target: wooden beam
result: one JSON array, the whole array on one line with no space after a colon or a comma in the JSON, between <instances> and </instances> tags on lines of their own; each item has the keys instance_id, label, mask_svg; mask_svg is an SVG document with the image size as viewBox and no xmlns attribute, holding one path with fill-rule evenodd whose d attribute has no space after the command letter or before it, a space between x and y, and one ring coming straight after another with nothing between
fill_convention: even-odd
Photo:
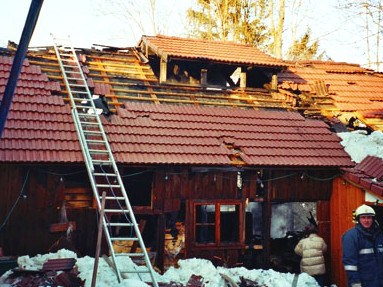
<instances>
[{"instance_id":1,"label":"wooden beam","mask_svg":"<svg viewBox=\"0 0 383 287\"><path fill-rule=\"evenodd\" d=\"M244 68L241 68L240 79L240 88L246 88L247 75L245 70L244 72Z\"/></svg>"},{"instance_id":2,"label":"wooden beam","mask_svg":"<svg viewBox=\"0 0 383 287\"><path fill-rule=\"evenodd\" d=\"M163 59L161 57L160 66L160 83L166 82L167 80L167 62Z\"/></svg>"},{"instance_id":3,"label":"wooden beam","mask_svg":"<svg viewBox=\"0 0 383 287\"><path fill-rule=\"evenodd\" d=\"M278 79L277 74L273 74L272 76L271 87L272 90L277 91L278 87Z\"/></svg>"},{"instance_id":4,"label":"wooden beam","mask_svg":"<svg viewBox=\"0 0 383 287\"><path fill-rule=\"evenodd\" d=\"M201 86L203 87L207 87L208 83L207 85L207 69L201 69Z\"/></svg>"}]
</instances>

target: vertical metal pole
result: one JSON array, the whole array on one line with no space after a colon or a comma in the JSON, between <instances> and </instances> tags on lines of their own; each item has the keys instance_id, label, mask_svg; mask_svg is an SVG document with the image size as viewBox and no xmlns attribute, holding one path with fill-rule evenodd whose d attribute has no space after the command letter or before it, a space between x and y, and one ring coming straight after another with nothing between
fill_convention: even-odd
<instances>
[{"instance_id":1,"label":"vertical metal pole","mask_svg":"<svg viewBox=\"0 0 383 287\"><path fill-rule=\"evenodd\" d=\"M5 90L3 96L0 107L0 141L2 134L4 128L7 117L14 93L19 75L21 70L28 46L31 38L38 19L39 14L44 0L32 0L26 21L24 27L20 41L16 52L11 70Z\"/></svg>"}]
</instances>

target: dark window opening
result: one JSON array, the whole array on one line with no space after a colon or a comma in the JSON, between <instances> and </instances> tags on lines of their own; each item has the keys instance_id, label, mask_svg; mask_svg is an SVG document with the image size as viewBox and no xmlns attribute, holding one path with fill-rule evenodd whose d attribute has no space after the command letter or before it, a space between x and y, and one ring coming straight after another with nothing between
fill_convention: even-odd
<instances>
[{"instance_id":1,"label":"dark window opening","mask_svg":"<svg viewBox=\"0 0 383 287\"><path fill-rule=\"evenodd\" d=\"M246 82L246 86L250 88L266 88L268 89L272 87L270 87L271 77L269 78L264 72L264 67L263 69L257 68L253 68L247 71Z\"/></svg>"},{"instance_id":2,"label":"dark window opening","mask_svg":"<svg viewBox=\"0 0 383 287\"><path fill-rule=\"evenodd\" d=\"M152 184L154 175L153 171L145 169L140 169L126 169L122 175L125 188L129 199L132 206L151 206L152 192Z\"/></svg>"}]
</instances>

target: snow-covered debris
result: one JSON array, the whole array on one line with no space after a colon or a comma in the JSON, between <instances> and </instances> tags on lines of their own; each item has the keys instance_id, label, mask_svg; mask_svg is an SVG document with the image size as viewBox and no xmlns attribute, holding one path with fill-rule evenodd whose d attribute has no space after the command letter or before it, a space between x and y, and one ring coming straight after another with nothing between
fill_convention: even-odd
<instances>
[{"instance_id":1,"label":"snow-covered debris","mask_svg":"<svg viewBox=\"0 0 383 287\"><path fill-rule=\"evenodd\" d=\"M205 287L219 287L224 286L224 282L220 274L225 274L238 283L241 277L255 281L261 286L276 287L291 287L295 274L289 273L282 273L271 270L265 270L259 269L249 270L243 267L231 268L215 267L209 260L192 258L193 259L179 260L179 268L172 267L163 275L156 273L157 281L165 283L175 282L185 285L189 279L193 274L203 276ZM44 262L49 259L64 258L72 258L76 259L76 266L80 273L78 277L85 281L85 287L90 287L91 285L94 261L94 258L87 256L79 258L74 252L63 249L55 253L50 253L43 255L38 255L34 257L22 256L18 258L19 267L22 268L37 270L42 268ZM97 280L97 287L113 286L120 287L148 287L149 285L136 278L125 279L119 284L113 268L104 260L100 258L98 267ZM314 278L305 273L301 273L298 278L297 287L319 287ZM119 261L120 264L134 264L128 257L124 258L121 257L123 261ZM4 280L13 273L9 271L0 278L0 285ZM143 277L143 281L151 281L150 278ZM137 265L136 268L142 268ZM337 287L333 284L332 287Z\"/></svg>"}]
</instances>

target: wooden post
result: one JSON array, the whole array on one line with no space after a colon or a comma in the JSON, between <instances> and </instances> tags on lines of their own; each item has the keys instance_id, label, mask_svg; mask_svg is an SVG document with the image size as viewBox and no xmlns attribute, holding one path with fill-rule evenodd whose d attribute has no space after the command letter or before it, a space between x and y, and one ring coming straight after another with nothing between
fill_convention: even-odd
<instances>
[{"instance_id":1,"label":"wooden post","mask_svg":"<svg viewBox=\"0 0 383 287\"><path fill-rule=\"evenodd\" d=\"M98 227L98 233L96 249L95 259L92 278L91 287L95 287L97 275L98 264L100 252L102 235L102 230L103 226L102 225L104 216L104 212L105 202L106 193L105 190L102 194L102 200L101 209Z\"/></svg>"},{"instance_id":2,"label":"wooden post","mask_svg":"<svg viewBox=\"0 0 383 287\"><path fill-rule=\"evenodd\" d=\"M157 226L158 230L157 235L157 240L156 244L157 250L157 254L155 264L160 270L164 271L164 258L163 253L164 255L165 235L166 223L166 219L164 214L159 214L157 218Z\"/></svg>"},{"instance_id":3,"label":"wooden post","mask_svg":"<svg viewBox=\"0 0 383 287\"><path fill-rule=\"evenodd\" d=\"M201 69L201 86L203 87L207 87L207 69Z\"/></svg>"},{"instance_id":4,"label":"wooden post","mask_svg":"<svg viewBox=\"0 0 383 287\"><path fill-rule=\"evenodd\" d=\"M167 62L163 59L161 57L160 64L160 83L166 82L167 80Z\"/></svg>"},{"instance_id":5,"label":"wooden post","mask_svg":"<svg viewBox=\"0 0 383 287\"><path fill-rule=\"evenodd\" d=\"M278 79L277 74L274 74L272 75L271 88L273 91L277 91L278 87Z\"/></svg>"},{"instance_id":6,"label":"wooden post","mask_svg":"<svg viewBox=\"0 0 383 287\"><path fill-rule=\"evenodd\" d=\"M240 88L246 88L246 83L247 79L246 76L246 72L241 69L240 78Z\"/></svg>"}]
</instances>

